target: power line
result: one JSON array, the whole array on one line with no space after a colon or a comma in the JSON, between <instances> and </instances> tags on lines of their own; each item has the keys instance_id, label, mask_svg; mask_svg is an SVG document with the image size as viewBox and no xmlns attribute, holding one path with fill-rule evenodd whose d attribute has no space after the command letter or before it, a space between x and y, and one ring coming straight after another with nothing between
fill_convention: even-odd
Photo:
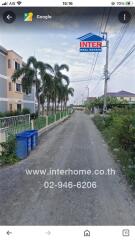
<instances>
[{"instance_id":1,"label":"power line","mask_svg":"<svg viewBox=\"0 0 135 240\"><path fill-rule=\"evenodd\" d=\"M112 49L113 54L111 56L111 61L114 56L118 48L118 47L120 44L122 40L123 39L126 32L127 28L128 25L123 25L120 31L118 38L116 38L116 40Z\"/></svg>"},{"instance_id":2,"label":"power line","mask_svg":"<svg viewBox=\"0 0 135 240\"><path fill-rule=\"evenodd\" d=\"M133 14L132 21L131 20L130 25L129 24L127 25L126 23L127 28L125 29L125 33L124 34L126 33L128 28L133 22L135 19L135 13L133 12L131 13ZM118 48L118 47L122 41L124 37L124 35L121 37L121 40L120 40L118 45L117 46L115 50L115 52L113 52L113 57L116 52ZM129 43L131 38L131 35L128 39L130 40L128 42L126 39L127 44L124 45L125 50L126 49L129 47ZM135 31L131 34L134 35ZM134 38L133 36L132 38ZM124 26L125 26L125 25L124 24ZM131 57L131 59L132 59L132 58ZM112 60L112 59L111 58L111 60Z\"/></svg>"},{"instance_id":3,"label":"power line","mask_svg":"<svg viewBox=\"0 0 135 240\"><path fill-rule=\"evenodd\" d=\"M110 18L111 12L111 8L109 8L108 14L106 20L104 28L104 33L106 31L108 23ZM97 62L99 54L99 51L96 57L95 63L93 68L93 72L94 72ZM93 90L92 91L92 92L95 91L95 90L99 84L101 80L101 78L100 78L97 83ZM101 25L100 32L102 27L102 23L101 21ZM105 13L105 7L104 9L104 15ZM104 18L104 17L103 16L103 18Z\"/></svg>"},{"instance_id":4,"label":"power line","mask_svg":"<svg viewBox=\"0 0 135 240\"><path fill-rule=\"evenodd\" d=\"M127 52L125 56L121 61L112 71L109 76L110 76L123 64L126 60L135 50L135 45L133 45L131 49Z\"/></svg>"},{"instance_id":5,"label":"power line","mask_svg":"<svg viewBox=\"0 0 135 240\"><path fill-rule=\"evenodd\" d=\"M113 47L112 52L113 54L111 56L111 62L117 50L125 35L127 31L127 30L132 22L134 21L135 13L131 11L132 16L133 14L132 21L127 24L124 24L121 28L118 39L116 39L116 40Z\"/></svg>"},{"instance_id":6,"label":"power line","mask_svg":"<svg viewBox=\"0 0 135 240\"><path fill-rule=\"evenodd\" d=\"M109 20L111 13L111 8L110 6L108 13L108 14L105 25L103 32L106 32L106 30Z\"/></svg>"},{"instance_id":7,"label":"power line","mask_svg":"<svg viewBox=\"0 0 135 240\"><path fill-rule=\"evenodd\" d=\"M93 75L97 62L99 54L99 51L95 56L95 62L94 60L93 65L91 69L91 81L93 76ZM101 22L99 30L99 35L101 33L103 22L105 14L105 9L104 7L103 12ZM110 14L109 14L106 21L105 26L106 28L107 26L107 25L109 18Z\"/></svg>"},{"instance_id":8,"label":"power line","mask_svg":"<svg viewBox=\"0 0 135 240\"><path fill-rule=\"evenodd\" d=\"M94 55L93 62L91 67L90 80L91 82L95 68L97 61L99 53L95 54ZM99 34L100 34L102 27L105 14L105 7L104 7L102 16L101 23L99 29Z\"/></svg>"},{"instance_id":9,"label":"power line","mask_svg":"<svg viewBox=\"0 0 135 240\"><path fill-rule=\"evenodd\" d=\"M97 91L97 88L103 79L104 78L100 77L97 83L93 89L92 90L93 93L96 89Z\"/></svg>"}]
</instances>

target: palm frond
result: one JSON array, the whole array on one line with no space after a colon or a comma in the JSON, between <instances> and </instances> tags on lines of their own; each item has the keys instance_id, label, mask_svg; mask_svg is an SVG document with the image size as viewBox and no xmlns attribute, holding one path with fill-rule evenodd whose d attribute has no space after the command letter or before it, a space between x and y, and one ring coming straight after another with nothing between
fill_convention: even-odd
<instances>
[{"instance_id":1,"label":"palm frond","mask_svg":"<svg viewBox=\"0 0 135 240\"><path fill-rule=\"evenodd\" d=\"M65 70L69 71L69 66L65 64L63 64L60 66L59 67L60 72L61 70Z\"/></svg>"}]
</instances>

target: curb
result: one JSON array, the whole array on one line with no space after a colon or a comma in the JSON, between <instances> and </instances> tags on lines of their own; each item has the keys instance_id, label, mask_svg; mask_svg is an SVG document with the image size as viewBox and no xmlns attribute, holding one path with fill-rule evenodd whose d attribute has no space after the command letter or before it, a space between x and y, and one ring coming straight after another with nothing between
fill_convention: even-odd
<instances>
[{"instance_id":1,"label":"curb","mask_svg":"<svg viewBox=\"0 0 135 240\"><path fill-rule=\"evenodd\" d=\"M61 123L63 122L69 118L69 116L67 116L63 118L47 126L43 128L38 131L38 135L39 137L46 132L48 132L52 129L57 126Z\"/></svg>"}]
</instances>

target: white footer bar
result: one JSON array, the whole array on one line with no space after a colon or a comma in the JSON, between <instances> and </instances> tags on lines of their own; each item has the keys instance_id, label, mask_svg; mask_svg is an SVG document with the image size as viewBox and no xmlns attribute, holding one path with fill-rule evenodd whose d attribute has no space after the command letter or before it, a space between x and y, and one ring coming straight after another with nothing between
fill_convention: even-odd
<instances>
[{"instance_id":1,"label":"white footer bar","mask_svg":"<svg viewBox=\"0 0 135 240\"><path fill-rule=\"evenodd\" d=\"M68 239L69 240L73 239L78 240L88 240L86 239L95 240L115 240L113 239L120 240L135 240L135 227L133 226L106 226L102 227L98 226L1 226L0 229L0 239L3 240L22 240L26 239L39 240L64 240Z\"/></svg>"}]
</instances>

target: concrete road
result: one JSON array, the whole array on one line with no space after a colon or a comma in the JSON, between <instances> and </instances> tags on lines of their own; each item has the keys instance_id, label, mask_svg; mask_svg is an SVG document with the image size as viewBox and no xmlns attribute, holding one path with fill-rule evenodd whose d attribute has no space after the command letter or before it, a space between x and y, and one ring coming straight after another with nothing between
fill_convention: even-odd
<instances>
[{"instance_id":1,"label":"concrete road","mask_svg":"<svg viewBox=\"0 0 135 240\"><path fill-rule=\"evenodd\" d=\"M91 120L89 116L81 112L75 112L70 119L42 136L38 147L28 158L13 166L5 167L0 169L0 225L134 225L135 221L135 206L133 197L125 180L119 170L119 168L113 159L101 135ZM73 170L86 169L100 169L104 170L109 169L115 169L117 175L105 175L99 176L91 175L69 176L62 175L54 176L46 175L42 176L26 175L26 169L61 169L65 170L69 168ZM77 181L85 182L90 181L96 181L97 185L97 189L81 189L74 187L70 189L65 188L61 189L44 189L44 181L48 181L61 182L70 181L75 185Z\"/></svg>"}]
</instances>

